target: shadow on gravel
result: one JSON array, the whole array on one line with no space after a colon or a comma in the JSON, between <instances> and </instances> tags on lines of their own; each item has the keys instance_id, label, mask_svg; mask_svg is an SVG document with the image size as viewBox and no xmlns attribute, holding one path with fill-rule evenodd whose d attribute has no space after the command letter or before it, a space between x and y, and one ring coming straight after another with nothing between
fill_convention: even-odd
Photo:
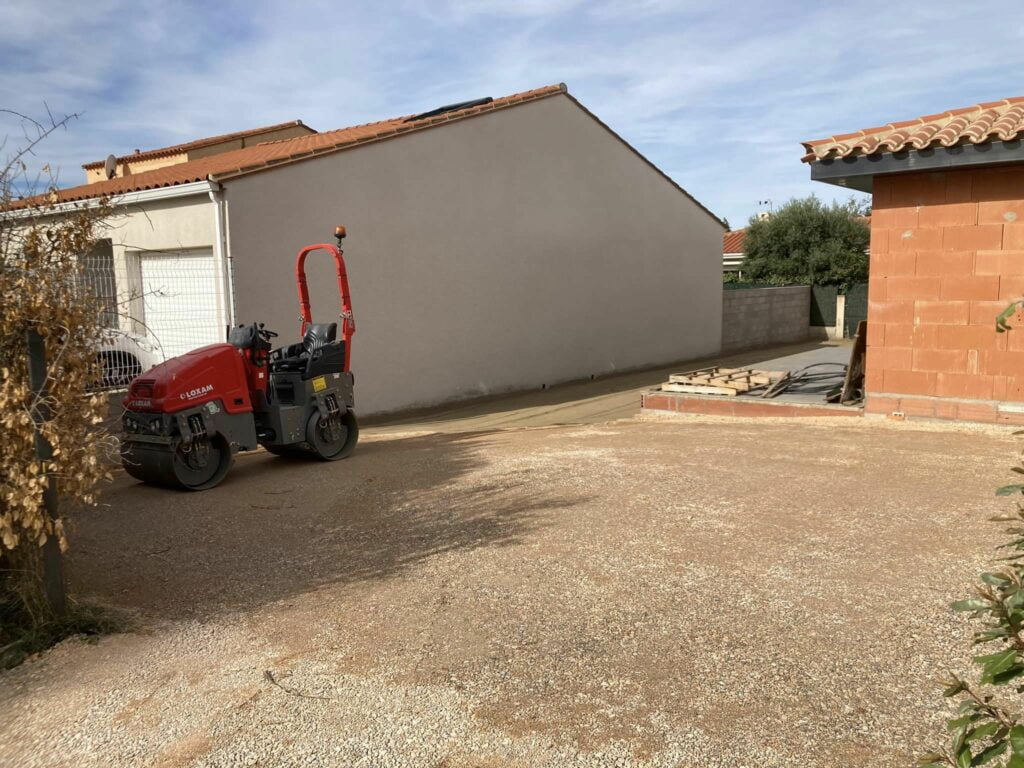
<instances>
[{"instance_id":1,"label":"shadow on gravel","mask_svg":"<svg viewBox=\"0 0 1024 768\"><path fill-rule=\"evenodd\" d=\"M364 442L349 459L334 463L294 461L259 453L240 457L222 485L207 492L185 493L144 486L120 474L97 508L76 516L69 555L69 576L74 591L112 604L136 609L150 619L176 619L245 610L329 585L395 577L431 557L485 547L509 547L544 525L549 512L587 501L587 497L555 497L532 490L527 470L488 471L467 479L466 474L485 466L479 452L489 442L480 432L454 435L433 435Z\"/></svg>"}]
</instances>

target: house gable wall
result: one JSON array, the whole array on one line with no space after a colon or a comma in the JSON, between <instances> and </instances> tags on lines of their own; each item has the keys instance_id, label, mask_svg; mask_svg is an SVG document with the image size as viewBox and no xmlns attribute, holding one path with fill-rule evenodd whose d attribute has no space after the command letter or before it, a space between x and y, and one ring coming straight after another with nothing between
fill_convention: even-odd
<instances>
[{"instance_id":1,"label":"house gable wall","mask_svg":"<svg viewBox=\"0 0 1024 768\"><path fill-rule=\"evenodd\" d=\"M237 320L262 320L288 340L297 333L294 258L302 244L328 240L336 223L348 226L348 260L357 327L353 357L360 413L381 412L542 385L716 353L721 340L721 225L566 96L555 96L452 124L229 180L226 192ZM337 312L337 296L328 259L308 261L315 320L330 320Z\"/></svg>"}]
</instances>

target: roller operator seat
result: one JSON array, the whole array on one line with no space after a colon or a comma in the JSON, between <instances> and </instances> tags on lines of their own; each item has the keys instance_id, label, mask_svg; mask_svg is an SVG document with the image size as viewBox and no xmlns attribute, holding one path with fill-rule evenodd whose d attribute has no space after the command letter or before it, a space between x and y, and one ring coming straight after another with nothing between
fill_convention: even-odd
<instances>
[{"instance_id":1,"label":"roller operator seat","mask_svg":"<svg viewBox=\"0 0 1024 768\"><path fill-rule=\"evenodd\" d=\"M302 372L307 370L307 366L314 353L326 345L336 341L338 323L326 323L322 324L309 324L301 342L280 348L276 353L277 359L271 361L271 370L275 372Z\"/></svg>"}]
</instances>

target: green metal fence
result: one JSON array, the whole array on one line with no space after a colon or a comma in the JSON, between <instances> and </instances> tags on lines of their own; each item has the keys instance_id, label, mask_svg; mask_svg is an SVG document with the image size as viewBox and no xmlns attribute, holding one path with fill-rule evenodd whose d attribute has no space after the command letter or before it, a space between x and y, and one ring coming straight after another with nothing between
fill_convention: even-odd
<instances>
[{"instance_id":1,"label":"green metal fence","mask_svg":"<svg viewBox=\"0 0 1024 768\"><path fill-rule=\"evenodd\" d=\"M868 283L859 283L851 286L846 292L843 329L844 337L849 338L855 337L859 322L866 321L868 309Z\"/></svg>"},{"instance_id":2,"label":"green metal fence","mask_svg":"<svg viewBox=\"0 0 1024 768\"><path fill-rule=\"evenodd\" d=\"M810 319L809 325L813 327L834 327L836 323L838 290L836 286L811 285L811 292Z\"/></svg>"},{"instance_id":3,"label":"green metal fence","mask_svg":"<svg viewBox=\"0 0 1024 768\"><path fill-rule=\"evenodd\" d=\"M723 282L723 290L735 290L761 288L769 288L784 287L777 284L760 282Z\"/></svg>"}]
</instances>

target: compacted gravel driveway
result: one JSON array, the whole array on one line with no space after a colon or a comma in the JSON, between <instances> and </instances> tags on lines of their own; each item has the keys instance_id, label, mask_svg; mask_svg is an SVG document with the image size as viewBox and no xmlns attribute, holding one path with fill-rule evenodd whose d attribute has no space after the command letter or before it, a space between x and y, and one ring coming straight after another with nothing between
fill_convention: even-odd
<instances>
[{"instance_id":1,"label":"compacted gravel driveway","mask_svg":"<svg viewBox=\"0 0 1024 768\"><path fill-rule=\"evenodd\" d=\"M121 476L105 495L105 507L78 517L69 567L76 592L133 613L135 630L91 643L72 640L0 677L0 764L7 766L701 766L898 766L942 737L943 703L933 679L949 667L966 669L970 626L947 609L986 560L1000 533L983 521L1006 503L992 497L1016 449L1012 437L993 431L960 432L902 424L752 421L684 418L457 434L369 433L353 458L333 465L297 463L260 454L243 457L225 484L207 493L181 494L142 487Z\"/></svg>"}]
</instances>

